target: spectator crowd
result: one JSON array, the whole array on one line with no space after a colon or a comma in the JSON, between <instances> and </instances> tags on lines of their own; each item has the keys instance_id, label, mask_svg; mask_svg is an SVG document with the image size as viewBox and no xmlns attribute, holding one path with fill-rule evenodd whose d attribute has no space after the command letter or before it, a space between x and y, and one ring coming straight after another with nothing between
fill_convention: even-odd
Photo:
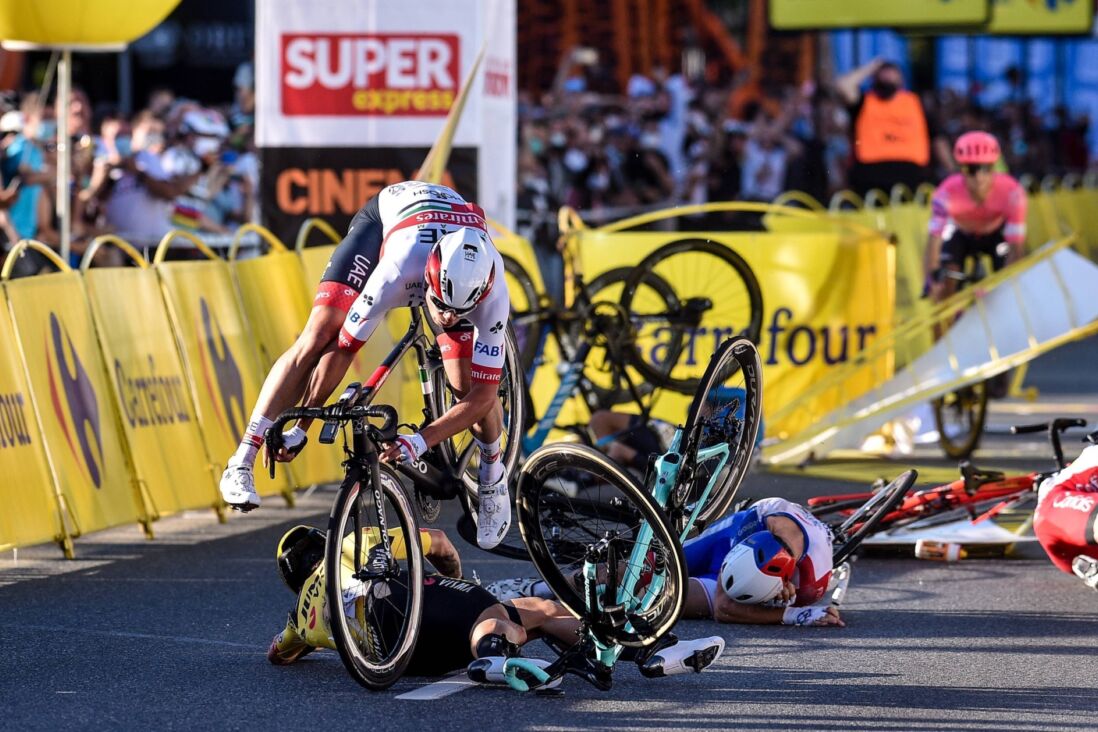
<instances>
[{"instance_id":1,"label":"spectator crowd","mask_svg":"<svg viewBox=\"0 0 1098 732\"><path fill-rule=\"evenodd\" d=\"M234 75L234 103L220 109L175 96L168 88L153 91L145 108L128 116L109 104L94 104L82 90L74 88L67 112L71 157L68 191L72 222L72 258L75 265L94 236L112 232L142 249L152 249L169 230L180 227L207 235L230 234L242 223L257 220L258 161L254 145L254 78L250 64L243 64ZM57 108L54 97L37 90L19 95L8 93L0 97L0 235L4 251L19 239L32 238L56 248L59 242L57 167ZM28 274L40 267L41 259L29 256L17 266ZM118 257L116 250L105 249L102 256Z\"/></svg>"},{"instance_id":2,"label":"spectator crowd","mask_svg":"<svg viewBox=\"0 0 1098 732\"><path fill-rule=\"evenodd\" d=\"M876 61L846 75L793 86L762 87L755 95L742 95L743 76L721 86L661 69L634 77L620 90L589 50L566 59L553 89L541 94L519 93L517 199L519 231L533 241L544 266L555 268L556 212L562 204L579 209L588 221L604 222L646 209L724 201L771 201L784 190L798 189L826 202L834 191L850 187L864 191L873 176L858 176L858 114L871 95L885 99L904 81L897 67ZM160 88L150 95L146 108L126 116L107 103L96 103L77 88L67 109L72 155L69 192L72 214L74 261L97 234L114 233L142 248L152 248L171 228L185 228L207 235L225 234L258 217L258 162L254 146L254 78L250 64L241 65L234 77L234 103L215 109ZM930 157L905 182L937 181L953 169L949 144L962 132L973 129L991 130L1003 144L1005 166L1015 175L1082 172L1088 169L1087 118L1074 118L1062 107L1042 116L1026 93L1018 72L1008 70L1009 99L993 108L979 108L975 89L968 95L949 90L908 95L922 103ZM0 94L0 240L37 239L55 247L58 242L56 163L57 108L51 95L35 92ZM699 214L691 225L750 227L753 221L730 214Z\"/></svg>"}]
</instances>

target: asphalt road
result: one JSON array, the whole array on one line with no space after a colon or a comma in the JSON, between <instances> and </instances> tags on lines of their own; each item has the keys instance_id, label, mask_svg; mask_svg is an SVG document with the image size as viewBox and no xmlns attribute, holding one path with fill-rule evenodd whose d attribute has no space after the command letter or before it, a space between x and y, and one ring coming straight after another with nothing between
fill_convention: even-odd
<instances>
[{"instance_id":1,"label":"asphalt road","mask_svg":"<svg viewBox=\"0 0 1098 732\"><path fill-rule=\"evenodd\" d=\"M618 666L612 691L600 693L574 677L565 681L563 697L547 698L476 688L427 702L396 698L436 680L403 679L387 693L368 693L348 677L334 652L318 653L289 668L270 667L263 656L272 636L280 630L293 599L276 577L273 552L282 530L302 520L323 526L331 493L319 490L291 510L274 505L219 526L207 513L189 513L159 522L157 541L145 541L134 526L112 530L78 541L78 560L65 562L53 546L29 548L0 558L0 729L90 729L321 728L328 724L384 729L730 728L747 729L999 730L1078 730L1098 728L1097 594L1053 568L1038 552L1025 552L1028 558L935 563L912 559L863 557L856 562L841 629L726 626L697 621L680 624L680 637L721 634L728 644L724 655L704 674L647 681L627 662ZM1029 382L1042 389L1040 402L998 405L992 429L1026 415L1082 414L1098 421L1098 340L1057 350L1034 365ZM850 486L832 481L756 472L745 481L744 495L784 495L794 500ZM1043 469L1046 452L1039 441L990 434L978 460ZM530 566L488 555L457 540L467 562L485 581L530 573ZM443 514L442 527L452 527L453 512Z\"/></svg>"}]
</instances>

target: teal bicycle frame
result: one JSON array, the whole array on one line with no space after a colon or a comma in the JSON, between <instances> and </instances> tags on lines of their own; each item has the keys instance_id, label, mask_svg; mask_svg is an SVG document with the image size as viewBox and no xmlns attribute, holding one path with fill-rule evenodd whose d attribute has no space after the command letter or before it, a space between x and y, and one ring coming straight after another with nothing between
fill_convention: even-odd
<instances>
[{"instance_id":1,"label":"teal bicycle frame","mask_svg":"<svg viewBox=\"0 0 1098 732\"><path fill-rule=\"evenodd\" d=\"M648 561L653 532L649 524L644 522L639 531L628 560L621 583L609 582L617 587L613 605L607 606L599 602L598 598L604 596L607 584L599 582L599 553L600 544L610 544L615 539L606 539L590 548L583 565L584 595L589 618L612 612L627 619L633 611L649 609L662 592L665 576L654 569L643 597L636 599L633 591L641 580L641 569ZM678 480L684 457L679 451L683 437L683 428L677 428L667 452L656 458L650 490L656 503L665 509ZM679 536L680 543L686 539L730 456L729 444L723 443L696 451L695 465L718 461L705 488L695 503ZM527 691L531 687L519 674L527 675L542 685L553 677L528 659L517 657L504 662L504 671L508 685L520 691ZM617 662L625 648L619 644L606 644L588 629L588 638L593 645L596 662L608 672ZM625 619L625 629L632 630L631 624Z\"/></svg>"}]
</instances>

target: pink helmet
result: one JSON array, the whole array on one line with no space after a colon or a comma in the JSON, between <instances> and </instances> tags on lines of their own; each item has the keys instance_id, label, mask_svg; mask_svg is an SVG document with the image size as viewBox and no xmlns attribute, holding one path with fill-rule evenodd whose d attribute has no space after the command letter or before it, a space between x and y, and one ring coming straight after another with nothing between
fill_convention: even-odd
<instances>
[{"instance_id":1,"label":"pink helmet","mask_svg":"<svg viewBox=\"0 0 1098 732\"><path fill-rule=\"evenodd\" d=\"M982 131L970 131L960 136L955 143L953 150L954 158L959 165L972 164L993 164L997 162L1001 154L999 143L993 135Z\"/></svg>"}]
</instances>

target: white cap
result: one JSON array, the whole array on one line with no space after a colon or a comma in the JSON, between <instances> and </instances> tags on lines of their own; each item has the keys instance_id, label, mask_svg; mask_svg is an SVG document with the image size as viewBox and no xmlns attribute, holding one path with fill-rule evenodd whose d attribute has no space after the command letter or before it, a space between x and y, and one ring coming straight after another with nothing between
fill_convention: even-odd
<instances>
[{"instance_id":1,"label":"white cap","mask_svg":"<svg viewBox=\"0 0 1098 732\"><path fill-rule=\"evenodd\" d=\"M23 113L16 110L12 110L0 116L0 133L15 132L22 132L25 121Z\"/></svg>"}]
</instances>

